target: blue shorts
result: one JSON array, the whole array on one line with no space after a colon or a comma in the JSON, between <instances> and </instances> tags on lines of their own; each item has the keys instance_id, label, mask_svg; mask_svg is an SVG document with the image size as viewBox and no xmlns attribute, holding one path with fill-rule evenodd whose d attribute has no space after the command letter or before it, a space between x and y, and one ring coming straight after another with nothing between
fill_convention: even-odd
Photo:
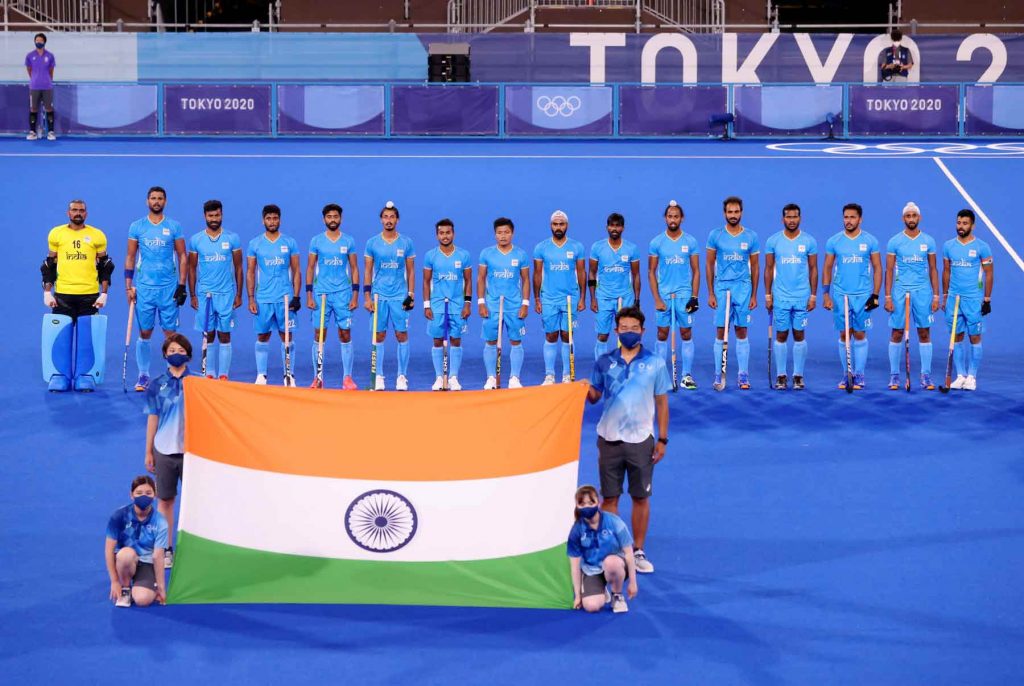
<instances>
[{"instance_id":1,"label":"blue shorts","mask_svg":"<svg viewBox=\"0 0 1024 686\"><path fill-rule=\"evenodd\" d=\"M176 282L164 287L153 287L137 286L135 312L140 331L153 331L159 312L159 321L161 329L165 331L176 331L179 324L179 310L173 298L177 286Z\"/></svg>"},{"instance_id":2,"label":"blue shorts","mask_svg":"<svg viewBox=\"0 0 1024 686\"><path fill-rule=\"evenodd\" d=\"M833 300L833 318L835 331L845 331L844 297L848 297L850 314L849 319L850 329L854 331L866 331L872 328L871 313L864 310L870 293L846 295L834 291L830 294Z\"/></svg>"},{"instance_id":3,"label":"blue shorts","mask_svg":"<svg viewBox=\"0 0 1024 686\"><path fill-rule=\"evenodd\" d=\"M311 311L311 320L314 330L318 330L320 326L320 310L321 296L326 294L326 311L324 317L324 325L325 329L333 319L339 330L347 330L351 329L352 311L348 308L351 301L351 292L318 293L314 291L313 298L316 305L315 309Z\"/></svg>"},{"instance_id":4,"label":"blue shorts","mask_svg":"<svg viewBox=\"0 0 1024 686\"><path fill-rule=\"evenodd\" d=\"M780 300L773 303L772 319L775 331L786 332L790 330L799 331L804 331L808 322L807 299L798 300Z\"/></svg>"},{"instance_id":5,"label":"blue shorts","mask_svg":"<svg viewBox=\"0 0 1024 686\"><path fill-rule=\"evenodd\" d=\"M460 339L468 328L466 322L461 316L463 306L462 302L449 301L448 305L447 328L447 338L452 339ZM429 336L436 339L445 339L445 324L444 301L432 301L431 308L433 319L427 321L427 331Z\"/></svg>"},{"instance_id":6,"label":"blue shorts","mask_svg":"<svg viewBox=\"0 0 1024 686\"><path fill-rule=\"evenodd\" d=\"M981 335L984 331L984 324L981 312L982 298L967 298L961 295L959 305L957 319L957 333L965 333L969 336ZM945 313L947 326L952 327L955 296L950 294L947 298Z\"/></svg>"},{"instance_id":7,"label":"blue shorts","mask_svg":"<svg viewBox=\"0 0 1024 686\"><path fill-rule=\"evenodd\" d=\"M525 319L518 318L519 305L511 308L506 307L503 313L503 340L521 341L526 332ZM490 316L482 320L481 336L484 341L496 341L498 336L498 318L499 304L497 300L487 299L487 305Z\"/></svg>"},{"instance_id":8,"label":"blue shorts","mask_svg":"<svg viewBox=\"0 0 1024 686\"><path fill-rule=\"evenodd\" d=\"M930 286L909 291L911 298L911 317L913 326L919 329L930 328L934 321L934 316L931 310L931 306L933 294ZM890 328L894 330L903 330L905 326L905 295L908 291L895 286L892 293L894 310L889 317Z\"/></svg>"},{"instance_id":9,"label":"blue shorts","mask_svg":"<svg viewBox=\"0 0 1024 686\"><path fill-rule=\"evenodd\" d=\"M283 300L267 303L257 303L257 313L254 320L254 330L256 334L261 335L276 331L280 333L284 332L285 318L285 308ZM289 313L288 320L289 330L294 331L296 322L294 313Z\"/></svg>"},{"instance_id":10,"label":"blue shorts","mask_svg":"<svg viewBox=\"0 0 1024 686\"><path fill-rule=\"evenodd\" d=\"M396 332L407 332L410 312L403 309L402 304L405 298L401 297L393 299L386 299L379 296L378 301L377 323L376 330L378 333L386 331L389 326Z\"/></svg>"},{"instance_id":11,"label":"blue shorts","mask_svg":"<svg viewBox=\"0 0 1024 686\"><path fill-rule=\"evenodd\" d=\"M627 296L610 298L600 297L597 298L598 306L598 311L595 317L596 333L606 335L611 333L615 327L615 315L620 307L619 302L621 301L623 307L634 304L634 297L631 291Z\"/></svg>"},{"instance_id":12,"label":"blue shorts","mask_svg":"<svg viewBox=\"0 0 1024 686\"><path fill-rule=\"evenodd\" d=\"M234 327L235 323L234 306L235 293L212 293L209 322L205 321L206 313L206 296L199 297L199 308L196 312L194 330L202 332L216 331L228 334Z\"/></svg>"},{"instance_id":13,"label":"blue shorts","mask_svg":"<svg viewBox=\"0 0 1024 686\"><path fill-rule=\"evenodd\" d=\"M548 334L563 331L568 331L569 327L568 321L569 317L565 310L567 305L565 297L554 301L542 300L542 323L544 332ZM572 323L574 331L578 326L580 313L577 309L580 298L576 297L571 300L572 314Z\"/></svg>"},{"instance_id":14,"label":"blue shorts","mask_svg":"<svg viewBox=\"0 0 1024 686\"><path fill-rule=\"evenodd\" d=\"M747 281L715 281L715 293L718 304L714 317L715 327L726 327L725 301L727 289L731 295L731 321L734 327L744 328L749 325L751 318L749 306L751 294L751 283Z\"/></svg>"},{"instance_id":15,"label":"blue shorts","mask_svg":"<svg viewBox=\"0 0 1024 686\"><path fill-rule=\"evenodd\" d=\"M687 302L692 296L692 291L686 291L675 294L675 298L667 297L662 298L667 306L665 311L655 311L656 326L660 328L670 328L672 325L672 309L675 309L675 323L677 328L688 329L692 327L693 318L692 314L686 313L685 309Z\"/></svg>"}]
</instances>

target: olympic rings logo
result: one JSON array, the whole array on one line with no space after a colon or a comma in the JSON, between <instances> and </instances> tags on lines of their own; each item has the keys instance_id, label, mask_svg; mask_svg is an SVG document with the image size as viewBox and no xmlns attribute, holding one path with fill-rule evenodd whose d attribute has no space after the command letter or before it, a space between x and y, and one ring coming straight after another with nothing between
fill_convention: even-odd
<instances>
[{"instance_id":1,"label":"olympic rings logo","mask_svg":"<svg viewBox=\"0 0 1024 686\"><path fill-rule=\"evenodd\" d=\"M972 156L1014 156L1024 154L1024 143L1014 142L1000 142L985 144L976 144L960 142L917 142L907 143L897 142L873 144L818 142L794 142L792 143L775 143L767 145L768 149L780 152L801 153L823 153L836 155L861 156L926 155L930 154Z\"/></svg>"},{"instance_id":2,"label":"olympic rings logo","mask_svg":"<svg viewBox=\"0 0 1024 686\"><path fill-rule=\"evenodd\" d=\"M582 104L581 99L577 96L571 96L567 97L559 95L551 97L543 95L538 97L535 104L537 108L547 116L552 118L557 116L570 117L580 108Z\"/></svg>"}]
</instances>

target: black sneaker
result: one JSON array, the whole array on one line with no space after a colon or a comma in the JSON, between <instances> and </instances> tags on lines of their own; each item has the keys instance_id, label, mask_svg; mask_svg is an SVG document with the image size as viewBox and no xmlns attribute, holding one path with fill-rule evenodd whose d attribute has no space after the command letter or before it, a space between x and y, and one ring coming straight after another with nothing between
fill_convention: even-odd
<instances>
[{"instance_id":1,"label":"black sneaker","mask_svg":"<svg viewBox=\"0 0 1024 686\"><path fill-rule=\"evenodd\" d=\"M692 375L688 374L682 378L681 385L683 389L688 390L696 390L698 387Z\"/></svg>"},{"instance_id":2,"label":"black sneaker","mask_svg":"<svg viewBox=\"0 0 1024 686\"><path fill-rule=\"evenodd\" d=\"M778 375L774 388L777 390L787 390L788 386L787 381L787 375Z\"/></svg>"},{"instance_id":3,"label":"black sneaker","mask_svg":"<svg viewBox=\"0 0 1024 686\"><path fill-rule=\"evenodd\" d=\"M804 378L802 375L794 375L793 380L793 390L805 390Z\"/></svg>"}]
</instances>

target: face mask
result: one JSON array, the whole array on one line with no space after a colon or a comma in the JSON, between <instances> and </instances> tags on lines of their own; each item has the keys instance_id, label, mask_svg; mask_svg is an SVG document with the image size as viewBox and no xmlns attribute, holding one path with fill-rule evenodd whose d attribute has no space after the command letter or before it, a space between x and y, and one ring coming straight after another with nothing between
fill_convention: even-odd
<instances>
[{"instance_id":1,"label":"face mask","mask_svg":"<svg viewBox=\"0 0 1024 686\"><path fill-rule=\"evenodd\" d=\"M624 348L628 349L632 349L638 346L641 342L642 334L635 332L625 332L618 335L619 340Z\"/></svg>"},{"instance_id":2,"label":"face mask","mask_svg":"<svg viewBox=\"0 0 1024 686\"><path fill-rule=\"evenodd\" d=\"M133 498L133 502L135 506L144 511L148 509L151 505L154 497L147 495L140 495Z\"/></svg>"},{"instance_id":3,"label":"face mask","mask_svg":"<svg viewBox=\"0 0 1024 686\"><path fill-rule=\"evenodd\" d=\"M170 367L181 367L188 363L191 357L183 353L175 353L167 356L166 359Z\"/></svg>"},{"instance_id":4,"label":"face mask","mask_svg":"<svg viewBox=\"0 0 1024 686\"><path fill-rule=\"evenodd\" d=\"M37 42L36 41L35 46L38 49L42 49L45 47L45 43L41 42Z\"/></svg>"},{"instance_id":5,"label":"face mask","mask_svg":"<svg viewBox=\"0 0 1024 686\"><path fill-rule=\"evenodd\" d=\"M579 507L578 510L581 517L588 520L592 518L597 514L599 510L599 506L591 506L589 507Z\"/></svg>"}]
</instances>

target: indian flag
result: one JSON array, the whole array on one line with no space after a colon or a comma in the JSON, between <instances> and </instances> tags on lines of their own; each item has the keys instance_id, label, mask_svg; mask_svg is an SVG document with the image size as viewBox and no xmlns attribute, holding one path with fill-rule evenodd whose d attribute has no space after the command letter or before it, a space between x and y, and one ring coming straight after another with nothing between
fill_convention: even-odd
<instances>
[{"instance_id":1,"label":"indian flag","mask_svg":"<svg viewBox=\"0 0 1024 686\"><path fill-rule=\"evenodd\" d=\"M498 392L425 393L360 393L254 386L189 377L185 383L185 464L178 538L168 601L172 603L352 603L569 608L573 599L564 542L572 522L585 384L567 384Z\"/></svg>"}]
</instances>

